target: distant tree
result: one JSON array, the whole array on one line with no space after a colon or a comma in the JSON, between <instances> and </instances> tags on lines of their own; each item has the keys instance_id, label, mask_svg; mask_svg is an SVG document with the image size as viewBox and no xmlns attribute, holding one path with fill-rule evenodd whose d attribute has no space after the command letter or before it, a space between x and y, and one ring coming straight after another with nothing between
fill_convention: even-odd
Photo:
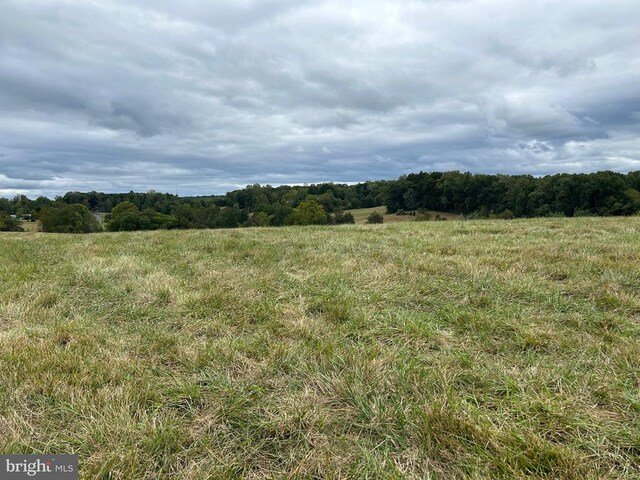
<instances>
[{"instance_id":1,"label":"distant tree","mask_svg":"<svg viewBox=\"0 0 640 480\"><path fill-rule=\"evenodd\" d=\"M219 214L215 217L213 228L237 228L246 221L248 216L245 211L236 206L229 206L221 209Z\"/></svg>"},{"instance_id":2,"label":"distant tree","mask_svg":"<svg viewBox=\"0 0 640 480\"><path fill-rule=\"evenodd\" d=\"M640 192L634 188L630 188L625 191L626 196L628 200L628 205L627 207L628 213L634 213L640 211Z\"/></svg>"},{"instance_id":3,"label":"distant tree","mask_svg":"<svg viewBox=\"0 0 640 480\"><path fill-rule=\"evenodd\" d=\"M123 201L113 208L110 214L110 218L131 213L139 213L140 211L136 205L129 201Z\"/></svg>"},{"instance_id":4,"label":"distant tree","mask_svg":"<svg viewBox=\"0 0 640 480\"><path fill-rule=\"evenodd\" d=\"M399 210L403 209L408 209L404 202L405 202L405 192L410 188L410 184L406 176L402 176L388 187L386 197L386 205L388 213L395 213ZM363 204L364 208L370 207L372 202L365 201Z\"/></svg>"},{"instance_id":5,"label":"distant tree","mask_svg":"<svg viewBox=\"0 0 640 480\"><path fill-rule=\"evenodd\" d=\"M271 225L278 226L284 225L287 218L294 210L289 206L281 203L276 203L269 209L270 221Z\"/></svg>"},{"instance_id":6,"label":"distant tree","mask_svg":"<svg viewBox=\"0 0 640 480\"><path fill-rule=\"evenodd\" d=\"M0 231L23 231L23 229L20 224L20 223L17 219L13 218L9 215L4 213L0 213Z\"/></svg>"},{"instance_id":7,"label":"distant tree","mask_svg":"<svg viewBox=\"0 0 640 480\"><path fill-rule=\"evenodd\" d=\"M151 208L146 208L142 213L143 218L147 220L149 227L147 228L152 230L159 229L172 229L178 227L178 220L173 216L164 214L157 212Z\"/></svg>"},{"instance_id":8,"label":"distant tree","mask_svg":"<svg viewBox=\"0 0 640 480\"><path fill-rule=\"evenodd\" d=\"M4 198L0 197L0 213L3 213L9 215L9 214L13 214L14 210L13 202L6 198Z\"/></svg>"},{"instance_id":9,"label":"distant tree","mask_svg":"<svg viewBox=\"0 0 640 480\"><path fill-rule=\"evenodd\" d=\"M41 227L43 232L64 233L91 233L100 231L100 226L97 220L85 205L79 204L73 204L69 205L63 204L58 204L48 207L44 207L41 213L40 218Z\"/></svg>"},{"instance_id":10,"label":"distant tree","mask_svg":"<svg viewBox=\"0 0 640 480\"><path fill-rule=\"evenodd\" d=\"M285 225L320 225L329 223L329 219L322 205L314 200L307 200L300 203L300 205L296 208L293 211L285 220Z\"/></svg>"},{"instance_id":11,"label":"distant tree","mask_svg":"<svg viewBox=\"0 0 640 480\"><path fill-rule=\"evenodd\" d=\"M385 221L383 215L376 211L372 212L367 218L367 223L370 224L381 224Z\"/></svg>"},{"instance_id":12,"label":"distant tree","mask_svg":"<svg viewBox=\"0 0 640 480\"><path fill-rule=\"evenodd\" d=\"M215 224L216 219L220 212L220 208L214 205L206 207L194 207L192 211L192 220L191 218L190 228L213 228Z\"/></svg>"},{"instance_id":13,"label":"distant tree","mask_svg":"<svg viewBox=\"0 0 640 480\"><path fill-rule=\"evenodd\" d=\"M129 231L150 229L150 227L142 216L138 207L133 203L129 201L124 201L115 206L110 213L105 219L106 221L106 229L110 231Z\"/></svg>"},{"instance_id":14,"label":"distant tree","mask_svg":"<svg viewBox=\"0 0 640 480\"><path fill-rule=\"evenodd\" d=\"M333 191L328 191L315 198L318 203L322 205L326 212L334 212L337 208L337 204L339 203L334 196Z\"/></svg>"},{"instance_id":15,"label":"distant tree","mask_svg":"<svg viewBox=\"0 0 640 480\"><path fill-rule=\"evenodd\" d=\"M177 219L177 228L192 228L193 221L194 215L194 209L190 204L186 203L180 203L171 208L171 215Z\"/></svg>"},{"instance_id":16,"label":"distant tree","mask_svg":"<svg viewBox=\"0 0 640 480\"><path fill-rule=\"evenodd\" d=\"M148 208L141 212L137 206L131 202L125 201L117 205L111 212L107 219L108 222L106 226L109 231L126 231L145 230L168 229L177 228L179 224L177 218L173 216L160 213L150 208Z\"/></svg>"},{"instance_id":17,"label":"distant tree","mask_svg":"<svg viewBox=\"0 0 640 480\"><path fill-rule=\"evenodd\" d=\"M248 220L243 224L248 227L261 227L269 225L269 218L268 214L262 211L259 211L250 216Z\"/></svg>"},{"instance_id":18,"label":"distant tree","mask_svg":"<svg viewBox=\"0 0 640 480\"><path fill-rule=\"evenodd\" d=\"M55 201L42 197L32 200L24 195L17 195L10 199L0 197L0 213L38 218L45 207L62 204L82 204L95 211L110 212L124 203L115 214L106 219L111 228L132 230L160 228L230 228L264 223L264 215L255 216L261 211L267 216L269 225L338 223L351 220L341 210L385 206L388 213L426 211L439 211L460 214L468 218L485 218L509 210L516 218L556 215L632 215L640 212L640 171L626 174L607 171L585 174L560 174L537 177L526 175L491 175L452 171L448 172L421 172L404 175L396 180L366 182L354 185L326 183L301 186L274 186L256 184L218 196L184 197L155 191L108 194L97 192L69 192Z\"/></svg>"}]
</instances>

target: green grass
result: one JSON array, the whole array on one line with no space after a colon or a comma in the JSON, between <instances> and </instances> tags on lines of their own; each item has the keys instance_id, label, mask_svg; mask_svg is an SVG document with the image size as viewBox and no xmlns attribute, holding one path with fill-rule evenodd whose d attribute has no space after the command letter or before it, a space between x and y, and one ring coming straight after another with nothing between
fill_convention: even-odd
<instances>
[{"instance_id":1,"label":"green grass","mask_svg":"<svg viewBox=\"0 0 640 480\"><path fill-rule=\"evenodd\" d=\"M382 214L384 218L384 223L388 223L407 222L414 221L416 217L412 215L399 215L387 213L387 210L385 206L381 206L377 207L346 210L346 212L350 212L354 217L356 224L366 224L368 216L375 212ZM432 211L427 211L433 218L437 215L447 220L460 220L462 216L446 212Z\"/></svg>"},{"instance_id":2,"label":"green grass","mask_svg":"<svg viewBox=\"0 0 640 480\"><path fill-rule=\"evenodd\" d=\"M640 218L573 219L404 223L384 225L101 234L82 236L28 233L0 234L0 453L78 453L82 478L124 479L285 478L639 478L640 470Z\"/></svg>"}]
</instances>

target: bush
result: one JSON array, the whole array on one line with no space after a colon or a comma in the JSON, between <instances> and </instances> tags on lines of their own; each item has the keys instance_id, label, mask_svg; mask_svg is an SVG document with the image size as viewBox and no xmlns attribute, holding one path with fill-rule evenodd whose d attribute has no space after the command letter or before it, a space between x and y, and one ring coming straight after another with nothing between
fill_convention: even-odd
<instances>
[{"instance_id":1,"label":"bush","mask_svg":"<svg viewBox=\"0 0 640 480\"><path fill-rule=\"evenodd\" d=\"M514 214L511 210L507 209L498 214L493 216L492 218L499 219L504 219L504 220L516 218Z\"/></svg>"},{"instance_id":2,"label":"bush","mask_svg":"<svg viewBox=\"0 0 640 480\"><path fill-rule=\"evenodd\" d=\"M355 219L353 215L349 212L336 212L333 217L332 220L334 224L355 224Z\"/></svg>"},{"instance_id":3,"label":"bush","mask_svg":"<svg viewBox=\"0 0 640 480\"><path fill-rule=\"evenodd\" d=\"M367 223L370 224L381 224L385 221L383 215L376 211L375 211L367 217Z\"/></svg>"},{"instance_id":4,"label":"bush","mask_svg":"<svg viewBox=\"0 0 640 480\"><path fill-rule=\"evenodd\" d=\"M79 204L64 205L64 204L44 208L40 216L41 227L43 232L64 233L91 233L100 231L100 225L96 219L86 206Z\"/></svg>"},{"instance_id":5,"label":"bush","mask_svg":"<svg viewBox=\"0 0 640 480\"><path fill-rule=\"evenodd\" d=\"M423 212L419 212L415 217L414 221L430 221L434 218L433 217L430 213L422 211Z\"/></svg>"},{"instance_id":6,"label":"bush","mask_svg":"<svg viewBox=\"0 0 640 480\"><path fill-rule=\"evenodd\" d=\"M17 219L13 218L9 215L0 213L0 231L23 231L23 229L20 224L20 223Z\"/></svg>"}]
</instances>

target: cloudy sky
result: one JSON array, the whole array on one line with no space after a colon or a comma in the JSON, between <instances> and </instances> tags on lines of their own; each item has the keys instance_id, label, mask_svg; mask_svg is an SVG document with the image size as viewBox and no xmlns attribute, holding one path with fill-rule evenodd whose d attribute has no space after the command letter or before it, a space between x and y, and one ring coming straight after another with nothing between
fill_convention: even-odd
<instances>
[{"instance_id":1,"label":"cloudy sky","mask_svg":"<svg viewBox=\"0 0 640 480\"><path fill-rule=\"evenodd\" d=\"M70 190L133 191L157 190L183 194L219 193L251 183L272 184L330 181L347 182L395 177L412 171L433 170L541 174L603 170L640 170L640 0L327 0L56 0L0 0L0 194L54 195Z\"/></svg>"}]
</instances>

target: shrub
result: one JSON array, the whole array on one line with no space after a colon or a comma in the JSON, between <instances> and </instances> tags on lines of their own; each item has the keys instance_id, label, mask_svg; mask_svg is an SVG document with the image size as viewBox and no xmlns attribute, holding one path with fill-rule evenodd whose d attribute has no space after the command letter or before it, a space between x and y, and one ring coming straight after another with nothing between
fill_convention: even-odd
<instances>
[{"instance_id":1,"label":"shrub","mask_svg":"<svg viewBox=\"0 0 640 480\"><path fill-rule=\"evenodd\" d=\"M355 224L355 219L353 215L349 212L340 212L340 211L335 213L332 219L333 223L336 224Z\"/></svg>"},{"instance_id":2,"label":"shrub","mask_svg":"<svg viewBox=\"0 0 640 480\"><path fill-rule=\"evenodd\" d=\"M375 211L367 217L367 223L370 224L381 224L385 221L383 215L376 211Z\"/></svg>"},{"instance_id":3,"label":"shrub","mask_svg":"<svg viewBox=\"0 0 640 480\"><path fill-rule=\"evenodd\" d=\"M58 204L53 206L44 208L40 216L41 227L43 232L64 233L91 233L100 231L100 225L96 219L86 206L80 204L62 205Z\"/></svg>"},{"instance_id":4,"label":"shrub","mask_svg":"<svg viewBox=\"0 0 640 480\"><path fill-rule=\"evenodd\" d=\"M514 214L511 210L507 209L506 209L500 213L493 216L493 218L498 219L511 219L516 218Z\"/></svg>"},{"instance_id":5,"label":"shrub","mask_svg":"<svg viewBox=\"0 0 640 480\"><path fill-rule=\"evenodd\" d=\"M417 214L416 215L414 221L429 221L433 219L432 215L430 213L422 211Z\"/></svg>"},{"instance_id":6,"label":"shrub","mask_svg":"<svg viewBox=\"0 0 640 480\"><path fill-rule=\"evenodd\" d=\"M20 225L20 223L17 219L13 218L9 215L0 213L0 231L23 231L23 229Z\"/></svg>"}]
</instances>

